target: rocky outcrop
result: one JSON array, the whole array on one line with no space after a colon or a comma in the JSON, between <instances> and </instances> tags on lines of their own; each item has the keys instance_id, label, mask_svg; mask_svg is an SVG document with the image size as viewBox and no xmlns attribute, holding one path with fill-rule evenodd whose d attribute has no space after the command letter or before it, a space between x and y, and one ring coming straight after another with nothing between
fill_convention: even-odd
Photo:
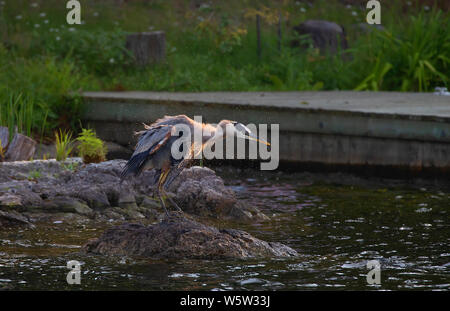
<instances>
[{"instance_id":1,"label":"rocky outcrop","mask_svg":"<svg viewBox=\"0 0 450 311\"><path fill-rule=\"evenodd\" d=\"M27 214L38 213L70 213L98 219L145 219L156 220L162 212L159 201L153 197L154 178L153 171L144 172L140 177L130 179L120 184L119 174L127 161L121 160L115 160L94 164L83 165L80 159L70 159L61 163L54 160L41 160L5 163L1 163L0 184L0 210L14 211ZM214 173L210 168L192 167L183 171L173 183L168 190L173 193L173 200L187 213L205 217L222 218L240 221L264 220L268 218L255 208L246 206L239 202L232 191L224 185L223 180Z\"/></svg>"},{"instance_id":2,"label":"rocky outcrop","mask_svg":"<svg viewBox=\"0 0 450 311\"><path fill-rule=\"evenodd\" d=\"M280 243L269 243L258 239L243 231L231 229L225 229L219 230L214 227L204 225L173 213L170 217L157 224L149 226L138 224L124 224L107 230L100 238L90 241L83 247L82 252L92 254L144 257L153 258L164 258L177 259L184 258L207 259L230 258L271 257L286 257L297 256L297 252L291 248Z\"/></svg>"},{"instance_id":3,"label":"rocky outcrop","mask_svg":"<svg viewBox=\"0 0 450 311\"><path fill-rule=\"evenodd\" d=\"M225 186L223 180L214 173L211 169L197 166L186 169L178 176L170 186L168 190L175 194L174 198L176 202L185 212L201 216L216 218L225 218L233 220L241 220L245 221L256 220L266 220L269 218L252 206L247 206L238 201L233 191Z\"/></svg>"}]
</instances>

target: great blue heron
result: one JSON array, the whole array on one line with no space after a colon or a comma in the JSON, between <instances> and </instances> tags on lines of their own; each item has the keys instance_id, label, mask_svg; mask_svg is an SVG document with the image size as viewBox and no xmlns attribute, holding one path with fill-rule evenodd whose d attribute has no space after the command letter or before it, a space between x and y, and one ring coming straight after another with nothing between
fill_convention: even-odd
<instances>
[{"instance_id":1,"label":"great blue heron","mask_svg":"<svg viewBox=\"0 0 450 311\"><path fill-rule=\"evenodd\" d=\"M145 130L135 133L140 136L134 152L121 173L121 182L129 175L137 176L145 170L150 169L156 169L155 182L158 181L155 191L166 214L168 214L164 201L163 196L167 197L176 208L181 211L181 208L165 193L165 189L179 174L188 164L192 163L194 156L203 150L207 144L212 144L219 139L223 139L228 135L234 135L246 139L258 141L267 145L271 145L269 143L259 139L244 125L235 121L225 120L220 121L215 127L210 124L200 123L184 115L166 116L149 125L144 124ZM189 129L191 137L191 144L187 150L184 150L184 156L179 159L175 159L172 154L172 146L176 140L180 138L177 134L184 129ZM195 145L194 132L201 133L201 142Z\"/></svg>"}]
</instances>

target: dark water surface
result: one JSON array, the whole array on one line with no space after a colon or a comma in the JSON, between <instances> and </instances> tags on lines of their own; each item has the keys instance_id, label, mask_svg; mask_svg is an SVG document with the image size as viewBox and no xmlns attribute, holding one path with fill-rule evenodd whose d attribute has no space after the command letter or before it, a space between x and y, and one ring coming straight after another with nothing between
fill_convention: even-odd
<instances>
[{"instance_id":1,"label":"dark water surface","mask_svg":"<svg viewBox=\"0 0 450 311\"><path fill-rule=\"evenodd\" d=\"M289 245L301 254L297 259L211 260L184 260L180 261L148 260L94 256L83 256L76 253L88 239L99 236L108 225L91 223L73 225L61 223L38 227L33 230L0 230L0 289L54 289L193 290L254 290L305 290L321 289L370 290L422 289L450 290L450 227L449 223L450 189L442 184L426 185L409 181L386 182L336 174L290 174L223 168L216 170L236 192L239 198L258 207L272 219L268 222L252 224L220 223L216 225L242 229L265 241L277 241ZM66 263L70 260L78 260L82 263L81 285L68 285L66 281L67 270ZM365 277L369 270L366 265L368 260L378 260L381 265L381 285L368 285Z\"/></svg>"}]
</instances>

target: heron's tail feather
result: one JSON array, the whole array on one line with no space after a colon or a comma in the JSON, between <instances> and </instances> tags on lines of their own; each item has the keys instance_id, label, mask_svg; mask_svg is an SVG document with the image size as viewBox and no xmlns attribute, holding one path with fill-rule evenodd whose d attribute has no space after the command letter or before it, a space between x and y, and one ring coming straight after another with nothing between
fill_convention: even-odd
<instances>
[{"instance_id":1,"label":"heron's tail feather","mask_svg":"<svg viewBox=\"0 0 450 311\"><path fill-rule=\"evenodd\" d=\"M128 162L126 164L120 175L120 178L121 182L128 176L132 174L135 176L137 176L142 172L146 162L148 159L148 151L146 151L132 156Z\"/></svg>"}]
</instances>

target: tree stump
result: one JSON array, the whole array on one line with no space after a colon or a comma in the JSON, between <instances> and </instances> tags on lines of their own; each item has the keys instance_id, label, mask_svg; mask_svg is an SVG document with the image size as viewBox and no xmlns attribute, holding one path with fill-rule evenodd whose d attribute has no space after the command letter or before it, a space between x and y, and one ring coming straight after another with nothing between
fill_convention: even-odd
<instances>
[{"instance_id":1,"label":"tree stump","mask_svg":"<svg viewBox=\"0 0 450 311\"><path fill-rule=\"evenodd\" d=\"M126 39L126 47L133 55L136 63L140 66L144 66L150 63L157 63L163 61L165 58L166 51L165 42L165 33L162 31L157 31L151 32L136 33L128 35Z\"/></svg>"},{"instance_id":2,"label":"tree stump","mask_svg":"<svg viewBox=\"0 0 450 311\"><path fill-rule=\"evenodd\" d=\"M326 21L322 20L308 20L293 28L298 34L302 35L309 34L313 42L314 47L319 49L322 54L328 52L332 54L336 54L339 50L344 50L348 48L348 45L343 27L333 22ZM292 43L293 46L300 46L301 44L298 40L294 40Z\"/></svg>"},{"instance_id":3,"label":"tree stump","mask_svg":"<svg viewBox=\"0 0 450 311\"><path fill-rule=\"evenodd\" d=\"M6 151L5 156L6 161L23 161L31 159L35 152L36 142L32 139L22 134L16 133L11 141L8 146Z\"/></svg>"}]
</instances>

